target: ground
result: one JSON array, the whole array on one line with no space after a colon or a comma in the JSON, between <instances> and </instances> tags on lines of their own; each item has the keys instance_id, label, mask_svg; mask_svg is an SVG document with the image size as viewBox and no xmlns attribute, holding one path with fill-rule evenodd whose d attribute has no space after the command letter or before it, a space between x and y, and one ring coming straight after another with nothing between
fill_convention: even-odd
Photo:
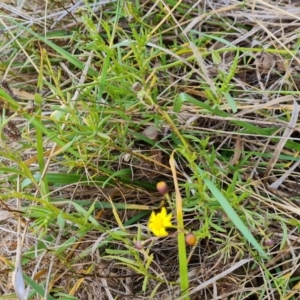
<instances>
[{"instance_id":1,"label":"ground","mask_svg":"<svg viewBox=\"0 0 300 300\"><path fill-rule=\"evenodd\" d=\"M255 299L299 299L299 151L299 85L300 8L298 1L232 0L177 1L173 0L49 1L34 0L17 2L4 0L0 4L0 112L0 299Z\"/></svg>"}]
</instances>

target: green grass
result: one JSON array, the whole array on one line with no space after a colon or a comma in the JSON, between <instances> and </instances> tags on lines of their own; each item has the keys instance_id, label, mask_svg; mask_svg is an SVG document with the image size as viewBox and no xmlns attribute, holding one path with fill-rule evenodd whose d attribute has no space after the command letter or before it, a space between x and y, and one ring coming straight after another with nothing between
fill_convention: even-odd
<instances>
[{"instance_id":1,"label":"green grass","mask_svg":"<svg viewBox=\"0 0 300 300\"><path fill-rule=\"evenodd\" d=\"M15 95L0 87L1 112L0 169L0 211L12 211L9 220L2 220L1 282L0 299L16 298L10 279L16 258L13 249L22 248L22 263L24 282L29 288L27 299L101 299L147 299L159 299L167 296L171 299L208 299L218 296L240 299L297 299L297 243L299 227L298 197L298 169L292 170L277 190L269 188L273 182L288 172L297 161L300 149L294 100L298 95L297 56L299 42L296 35L288 46L282 46L283 36L275 25L265 21L254 36L250 31L260 23L250 15L253 11L249 0L236 5L232 13L241 13L233 19L224 5L220 11L216 4L192 7L188 1L118 1L104 5L94 2L101 10L93 12L91 2L87 2L57 23L48 16L55 12L64 12L63 6L74 7L71 3L53 3L47 8L40 6L44 22L29 26L22 18L8 18L13 12L0 5L1 30L5 33L0 37L0 48L3 54L0 63L1 76L13 89ZM164 205L173 215L173 227L166 238L154 237L147 227L150 213ZM22 137L13 142L6 133L11 121L19 127ZM168 183L170 197L166 200L155 188L159 180ZM16 245L18 220L26 237L23 245ZM185 235L193 231L198 243L192 247L185 244ZM278 146L287 127L293 127L282 147ZM265 55L267 68L257 64L257 55ZM35 100L34 113L27 109L30 98ZM201 14L201 25L187 28ZM260 8L265 15L270 12L267 5ZM258 45L251 44L251 40L260 40ZM283 24L282 31L289 36ZM16 199L22 204L18 209ZM264 30L265 25L273 34Z\"/></svg>"}]
</instances>

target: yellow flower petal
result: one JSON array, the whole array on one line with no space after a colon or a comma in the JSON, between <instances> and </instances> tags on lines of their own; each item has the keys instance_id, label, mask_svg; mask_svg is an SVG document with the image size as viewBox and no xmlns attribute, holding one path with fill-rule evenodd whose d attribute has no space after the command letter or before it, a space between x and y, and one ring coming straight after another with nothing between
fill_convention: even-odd
<instances>
[{"instance_id":1,"label":"yellow flower petal","mask_svg":"<svg viewBox=\"0 0 300 300\"><path fill-rule=\"evenodd\" d=\"M168 233L166 230L167 227L172 227L171 218L172 218L172 214L168 214L167 216L167 212L165 207L164 206L161 210L161 212L156 214L155 212L152 212L150 216L148 224L148 228L153 232L153 234L159 237L164 237L168 235Z\"/></svg>"},{"instance_id":2,"label":"yellow flower petal","mask_svg":"<svg viewBox=\"0 0 300 300\"><path fill-rule=\"evenodd\" d=\"M166 228L162 227L158 229L155 229L153 232L156 236L161 237L165 237L169 234L168 233L165 229Z\"/></svg>"},{"instance_id":3,"label":"yellow flower petal","mask_svg":"<svg viewBox=\"0 0 300 300\"><path fill-rule=\"evenodd\" d=\"M167 212L165 207L162 207L161 212L162 213L157 214L161 216L161 218L165 218L167 216Z\"/></svg>"}]
</instances>

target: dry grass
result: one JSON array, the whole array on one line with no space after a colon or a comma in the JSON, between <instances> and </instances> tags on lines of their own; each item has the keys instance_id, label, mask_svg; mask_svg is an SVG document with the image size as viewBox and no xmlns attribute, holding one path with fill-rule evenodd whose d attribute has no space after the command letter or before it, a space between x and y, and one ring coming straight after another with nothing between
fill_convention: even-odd
<instances>
[{"instance_id":1,"label":"dry grass","mask_svg":"<svg viewBox=\"0 0 300 300\"><path fill-rule=\"evenodd\" d=\"M182 299L179 282L182 275L179 266L177 232L171 229L168 238L154 238L147 228L149 212L158 208L163 199L155 189L156 182L163 180L169 184L171 199L165 206L176 216L175 187L179 184L183 205L185 230L195 232L199 243L193 247L187 246L189 293L191 299L299 299L299 150L299 75L300 7L296 1L229 1L102 1L95 2L73 1L23 1L18 8L8 0L0 3L0 65L1 77L12 90L3 89L8 94L1 94L0 205L0 299L17 299L12 282L12 274L20 245L18 230L25 233L21 263L26 282L28 299L145 299ZM268 257L263 257L248 235L241 232L235 216L228 215L223 203L214 191L223 195ZM175 150L177 177L175 183L169 160ZM14 139L8 132L17 126L21 137ZM34 112L29 109L31 100L35 100ZM136 241L142 241L143 247L137 247Z\"/></svg>"}]
</instances>

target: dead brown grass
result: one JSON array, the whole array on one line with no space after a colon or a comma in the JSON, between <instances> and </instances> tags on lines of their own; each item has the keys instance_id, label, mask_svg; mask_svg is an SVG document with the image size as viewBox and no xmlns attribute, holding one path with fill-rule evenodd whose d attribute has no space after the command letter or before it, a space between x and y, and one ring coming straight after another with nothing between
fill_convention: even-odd
<instances>
[{"instance_id":1,"label":"dead brown grass","mask_svg":"<svg viewBox=\"0 0 300 300\"><path fill-rule=\"evenodd\" d=\"M214 230L194 247L188 249L189 263L189 275L192 299L297 299L299 295L299 172L298 149L287 142L299 143L298 101L299 95L299 73L300 63L299 50L300 7L298 1L272 1L254 0L192 1L182 0L175 9L166 1L140 1L143 21L153 27L153 44L161 34L166 49L175 53L176 58L168 57L168 63L176 62L177 58L192 65L184 64L157 71L158 102L172 108L172 100L179 92L185 92L203 102L208 101L208 95L203 88L203 81L213 94L219 88L215 79L220 73L229 71L235 56L229 47L239 46L243 53L231 83L234 87L237 112L230 117L219 117L192 105L184 105L178 116L180 120L178 128L209 135L209 145L221 153L225 149L235 149L227 163L217 158L214 164L220 169L229 169L245 157L244 150L260 154L249 158L249 163L243 165L243 184L238 183L236 187L242 192L250 185L252 192L242 203L236 206L245 216L244 221L256 221L248 226L267 250L271 260L263 265L254 263L254 256L244 244L244 240L225 214L217 209L212 222L223 228L224 232ZM91 230L81 238L71 240L79 232L69 223L62 232L54 222L46 230L49 240L43 240L43 235L32 228L27 231L23 251L30 255L23 271L39 283L48 281L48 290L63 292L81 299L148 299L152 291L158 289L153 299L180 299L180 292L175 282L179 279L176 232L164 240L156 239L151 245L154 261L150 268L153 277L149 279L147 293L140 292L144 276L110 258L106 258L105 247L95 251L100 242L108 240L109 234ZM8 32L13 31L13 24L8 17L28 22L40 32L64 29L71 31L78 25L77 16L70 13L76 4L62 1L36 2L24 2L21 9L5 0L0 6L0 17ZM111 199L115 202L137 205L136 209L120 211L119 217L124 222L139 212L138 206L150 206L161 201L157 193L128 184L102 189L82 185L78 183L57 188L53 185L50 192L53 197L75 201L96 200L100 203ZM0 299L14 292L11 280L12 263L16 253L17 227L16 212L6 212L15 208L15 199L3 202L0 218ZM133 180L155 182L161 179L170 181L172 177L166 153L146 145L136 145L130 154L131 161L122 160L111 165L116 171L126 166L135 169ZM16 94L22 94L24 89L33 96L37 84L38 74L37 61L33 60L32 68L24 72L6 65L0 68L3 78L11 83ZM240 127L231 121L238 121L264 128L279 127L276 136L264 137L260 131L256 134L239 131ZM193 31L218 36L218 40L208 39L202 50L185 43L185 36L193 35ZM121 229L110 209L106 210L97 207L94 218L108 224L110 228ZM186 227L192 230L198 230L205 224L195 210L185 214ZM180 182L191 179L190 169L184 166L184 160L179 161ZM9 193L12 185L6 172L1 178L1 194ZM229 171L218 178L225 191L234 174ZM36 154L29 151L22 156L33 169L36 165ZM107 243L107 248L118 250L127 250L122 241ZM31 60L30 52L23 52L15 56L16 61ZM231 108L223 98L218 109L231 113ZM130 32L130 22L123 19L119 26ZM11 53L12 43L7 49L3 49L3 62ZM216 63L211 54L219 49L221 62ZM133 237L137 231L137 224L127 226ZM109 5L96 8L97 14L102 15ZM75 209L69 205L60 204L67 213ZM33 218L23 219L23 228L32 222ZM52 103L45 104L46 112L50 112L50 106L58 102L54 99ZM139 124L140 111L133 111L133 115ZM60 161L53 161L49 169L55 170ZM10 36L6 33L0 40L8 42ZM66 47L68 40L54 41ZM181 47L175 48L173 42L176 38ZM284 157L295 157L295 162L285 160ZM142 227L144 233L147 221L144 217ZM86 168L85 173L93 174L94 170ZM29 299L42 299L42 296L35 295ZM40 242L47 246L38 251ZM64 250L56 251L69 241ZM163 14L158 23L154 17ZM48 95L53 92L50 88L43 94ZM6 164L11 167L11 162L7 159ZM137 154L142 147L142 155Z\"/></svg>"}]
</instances>

